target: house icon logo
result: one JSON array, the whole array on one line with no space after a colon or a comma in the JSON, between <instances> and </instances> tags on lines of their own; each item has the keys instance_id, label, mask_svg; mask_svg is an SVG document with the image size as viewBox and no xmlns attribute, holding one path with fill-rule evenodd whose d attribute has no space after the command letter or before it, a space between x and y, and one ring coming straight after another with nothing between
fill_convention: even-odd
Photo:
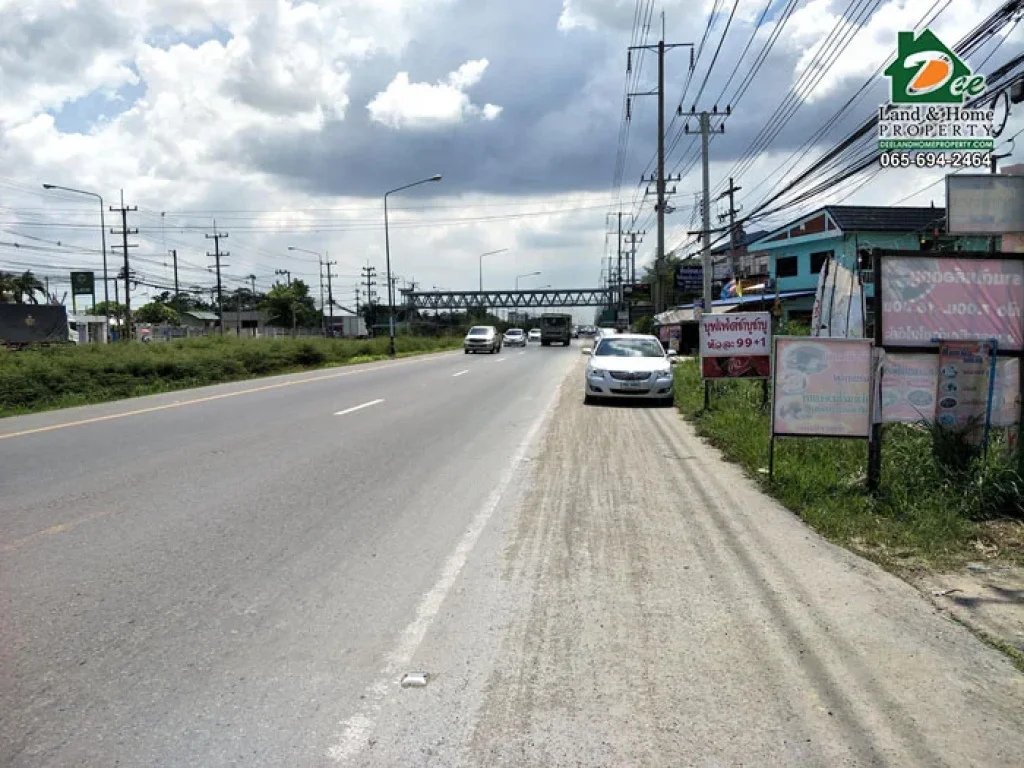
<instances>
[{"instance_id":1,"label":"house icon logo","mask_svg":"<svg viewBox=\"0 0 1024 768\"><path fill-rule=\"evenodd\" d=\"M966 99L974 99L985 91L985 75L975 75L967 64L928 28L917 35L911 31L899 31L897 57L884 71L890 82L890 100L892 104L937 104L962 105Z\"/></svg>"}]
</instances>

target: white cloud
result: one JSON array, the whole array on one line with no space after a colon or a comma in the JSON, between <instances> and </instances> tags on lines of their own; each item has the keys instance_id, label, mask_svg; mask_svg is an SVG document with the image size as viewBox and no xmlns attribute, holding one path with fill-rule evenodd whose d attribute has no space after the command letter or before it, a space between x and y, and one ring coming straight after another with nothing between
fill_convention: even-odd
<instances>
[{"instance_id":1,"label":"white cloud","mask_svg":"<svg viewBox=\"0 0 1024 768\"><path fill-rule=\"evenodd\" d=\"M373 120L394 129L408 128L419 129L444 127L460 123L475 116L488 121L496 119L503 109L499 105L487 104L482 107L473 104L465 91L474 86L480 81L488 65L487 59L467 61L444 80L433 84L410 82L408 73L400 72L383 92L379 94L366 106Z\"/></svg>"}]
</instances>

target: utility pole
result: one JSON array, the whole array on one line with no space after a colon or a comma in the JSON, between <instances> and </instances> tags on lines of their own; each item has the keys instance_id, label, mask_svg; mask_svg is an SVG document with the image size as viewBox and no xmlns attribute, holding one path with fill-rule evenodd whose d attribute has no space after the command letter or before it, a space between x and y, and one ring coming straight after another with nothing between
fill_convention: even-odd
<instances>
[{"instance_id":1,"label":"utility pole","mask_svg":"<svg viewBox=\"0 0 1024 768\"><path fill-rule=\"evenodd\" d=\"M689 118L694 117L699 119L700 132L702 141L702 161L703 183L702 206L702 258L704 311L710 312L712 307L713 293L712 287L713 275L713 265L711 261L710 184L709 157L709 138L711 133L724 133L724 124L713 126L713 119L721 117L723 120L731 114L731 107L727 106L725 112L720 112L716 104L711 112L704 110L697 114L695 106L692 108L684 125L684 133L690 133ZM683 116L682 105L680 105L676 114Z\"/></svg>"},{"instance_id":2,"label":"utility pole","mask_svg":"<svg viewBox=\"0 0 1024 768\"><path fill-rule=\"evenodd\" d=\"M325 262L327 269L327 278L328 294L327 292L330 322L330 330L332 337L334 333L333 312L333 306L334 304L332 288L332 265L336 265L337 261L329 261Z\"/></svg>"},{"instance_id":3,"label":"utility pole","mask_svg":"<svg viewBox=\"0 0 1024 768\"><path fill-rule=\"evenodd\" d=\"M372 310L373 300L375 296L373 288L376 284L373 278L375 277L376 271L374 267L368 265L362 268L361 273L366 283L366 304L369 308L367 312L367 327L368 333L372 336L373 331L372 322L375 318Z\"/></svg>"},{"instance_id":4,"label":"utility pole","mask_svg":"<svg viewBox=\"0 0 1024 768\"><path fill-rule=\"evenodd\" d=\"M646 234L646 231L634 231L624 233L629 240L629 250L628 273L630 282L636 284L635 264L637 245L642 242L642 236Z\"/></svg>"},{"instance_id":5,"label":"utility pole","mask_svg":"<svg viewBox=\"0 0 1024 768\"><path fill-rule=\"evenodd\" d=\"M658 234L655 264L655 314L664 311L664 300L661 282L665 256L665 223L664 218L666 211L665 201L666 193L665 158L665 51L687 46L690 50L690 73L694 68L694 47L693 43L673 44L666 44L664 40L664 13L662 13L662 38L657 45L634 46L628 47L627 60L627 74L632 71L632 51L637 50L657 51L658 57L658 85L656 90L645 92L628 94L626 108L627 120L631 120L631 99L635 96L657 95L658 102L657 169L654 180L657 186L657 220Z\"/></svg>"},{"instance_id":6,"label":"utility pole","mask_svg":"<svg viewBox=\"0 0 1024 768\"><path fill-rule=\"evenodd\" d=\"M178 266L176 249L171 249L170 252L172 254L173 262L174 287L175 299L176 304L177 302L179 291Z\"/></svg>"},{"instance_id":7,"label":"utility pole","mask_svg":"<svg viewBox=\"0 0 1024 768\"><path fill-rule=\"evenodd\" d=\"M623 233L622 222L623 213L620 209L618 213L618 223L617 232L618 236L617 259L618 293L618 307L619 311L623 308L625 299L623 291L622 268L623 251L622 244Z\"/></svg>"},{"instance_id":8,"label":"utility pole","mask_svg":"<svg viewBox=\"0 0 1024 768\"><path fill-rule=\"evenodd\" d=\"M218 323L221 336L224 334L224 324L223 301L221 270L222 265L221 261L221 257L229 256L231 252L220 252L220 240L229 238L228 233L220 233L217 229L215 219L214 221L214 230L213 234L206 234L205 237L214 241L215 250L213 254L207 253L207 256L213 256L215 259L217 282L217 292L219 323Z\"/></svg>"},{"instance_id":9,"label":"utility pole","mask_svg":"<svg viewBox=\"0 0 1024 768\"><path fill-rule=\"evenodd\" d=\"M730 266L734 280L739 280L738 258L736 252L738 248L735 216L742 210L735 206L735 193L743 188L734 185L734 180L730 176L728 189L716 199L721 200L727 197L729 201L729 208L728 212L719 216L719 222L729 219L729 252Z\"/></svg>"},{"instance_id":10,"label":"utility pole","mask_svg":"<svg viewBox=\"0 0 1024 768\"><path fill-rule=\"evenodd\" d=\"M290 270L275 269L275 275L286 275L287 284L290 288L292 282Z\"/></svg>"},{"instance_id":11,"label":"utility pole","mask_svg":"<svg viewBox=\"0 0 1024 768\"><path fill-rule=\"evenodd\" d=\"M122 238L123 249L125 297L125 310L122 330L124 334L123 339L129 341L132 337L131 310L130 299L130 287L129 248L138 246L135 244L128 244L128 236L138 234L138 229L129 229L127 225L127 214L138 210L136 206L128 207L124 205L123 189L121 192L121 207L110 206L110 211L121 213L122 223L121 232L111 229L111 234L120 234Z\"/></svg>"}]
</instances>

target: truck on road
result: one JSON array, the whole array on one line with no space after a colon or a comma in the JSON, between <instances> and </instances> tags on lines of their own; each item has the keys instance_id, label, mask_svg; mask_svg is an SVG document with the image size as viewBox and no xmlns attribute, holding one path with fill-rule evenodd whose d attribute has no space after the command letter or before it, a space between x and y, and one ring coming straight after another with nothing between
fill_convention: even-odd
<instances>
[{"instance_id":1,"label":"truck on road","mask_svg":"<svg viewBox=\"0 0 1024 768\"><path fill-rule=\"evenodd\" d=\"M548 346L554 343L561 343L567 346L571 343L571 334L573 323L572 314L546 313L541 315L540 321L541 339L542 346Z\"/></svg>"}]
</instances>

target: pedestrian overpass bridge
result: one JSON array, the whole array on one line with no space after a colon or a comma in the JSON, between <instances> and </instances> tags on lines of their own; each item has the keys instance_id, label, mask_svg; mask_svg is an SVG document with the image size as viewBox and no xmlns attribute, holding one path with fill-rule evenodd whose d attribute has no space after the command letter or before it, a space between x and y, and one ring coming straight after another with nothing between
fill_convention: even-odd
<instances>
[{"instance_id":1,"label":"pedestrian overpass bridge","mask_svg":"<svg viewBox=\"0 0 1024 768\"><path fill-rule=\"evenodd\" d=\"M430 292L402 291L405 305L417 310L497 309L596 307L608 307L614 304L617 291L613 288L593 289L554 289L507 291L436 291Z\"/></svg>"}]
</instances>

